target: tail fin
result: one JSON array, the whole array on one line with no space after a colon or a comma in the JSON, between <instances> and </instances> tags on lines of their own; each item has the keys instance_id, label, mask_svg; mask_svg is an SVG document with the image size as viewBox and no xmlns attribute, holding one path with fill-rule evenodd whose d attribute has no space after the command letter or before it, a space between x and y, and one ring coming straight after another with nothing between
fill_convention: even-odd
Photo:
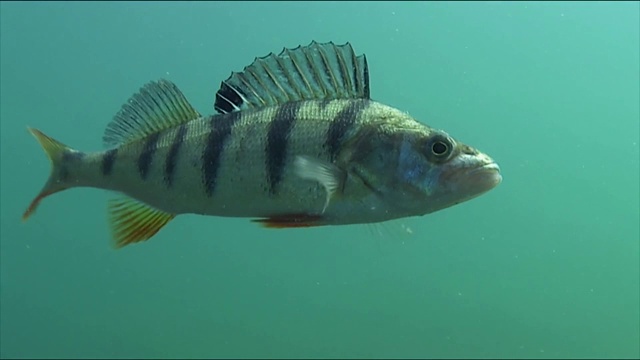
<instances>
[{"instance_id":1,"label":"tail fin","mask_svg":"<svg viewBox=\"0 0 640 360\"><path fill-rule=\"evenodd\" d=\"M71 187L68 182L67 178L69 174L64 162L69 154L78 154L78 152L50 137L38 130L33 128L27 128L40 144L51 162L52 166L50 175L46 183L40 192L33 200L22 216L22 220L25 221L34 213L41 200L48 196Z\"/></svg>"}]
</instances>

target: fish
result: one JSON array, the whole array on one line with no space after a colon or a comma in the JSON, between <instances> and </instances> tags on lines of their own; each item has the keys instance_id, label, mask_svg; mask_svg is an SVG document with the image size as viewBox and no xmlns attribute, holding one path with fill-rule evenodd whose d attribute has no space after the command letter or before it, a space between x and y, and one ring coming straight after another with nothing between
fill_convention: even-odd
<instances>
[{"instance_id":1,"label":"fish","mask_svg":"<svg viewBox=\"0 0 640 360\"><path fill-rule=\"evenodd\" d=\"M189 214L222 217L248 218L266 228L285 229L336 225L373 224L401 218L423 216L472 199L496 187L503 180L499 165L488 155L455 139L446 132L426 125L404 111L371 99L368 62L365 54L357 54L350 43L314 42L258 57L241 71L234 71L221 83L214 99L214 112L202 116L173 82L164 78L146 83L123 104L106 128L103 136L104 150L87 152L70 147L35 128L26 127L40 144L51 163L49 178L22 216L24 222L34 213L44 198L67 189L86 187L105 190L115 195L108 200L107 211L112 246L116 249L149 240L177 216Z\"/></svg>"}]
</instances>

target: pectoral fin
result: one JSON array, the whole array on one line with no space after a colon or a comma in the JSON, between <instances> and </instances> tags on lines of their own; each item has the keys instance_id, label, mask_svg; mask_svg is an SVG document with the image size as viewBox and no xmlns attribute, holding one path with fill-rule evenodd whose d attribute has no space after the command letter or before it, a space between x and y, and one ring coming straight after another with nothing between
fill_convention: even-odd
<instances>
[{"instance_id":1,"label":"pectoral fin","mask_svg":"<svg viewBox=\"0 0 640 360\"><path fill-rule=\"evenodd\" d=\"M324 213L331 199L338 190L342 188L346 177L346 173L343 170L331 163L307 156L297 156L294 162L294 172L303 179L311 180L319 182L326 189L326 198L322 213Z\"/></svg>"}]
</instances>

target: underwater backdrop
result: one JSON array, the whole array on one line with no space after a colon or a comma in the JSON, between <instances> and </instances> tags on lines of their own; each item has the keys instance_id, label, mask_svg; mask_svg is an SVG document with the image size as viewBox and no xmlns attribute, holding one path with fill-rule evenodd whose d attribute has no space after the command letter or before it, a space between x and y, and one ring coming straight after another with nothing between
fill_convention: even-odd
<instances>
[{"instance_id":1,"label":"underwater backdrop","mask_svg":"<svg viewBox=\"0 0 640 360\"><path fill-rule=\"evenodd\" d=\"M4 2L0 2L0 358L123 358L320 357L487 358L640 358L640 193L640 5L636 2ZM501 167L503 183L483 196L423 217L406 218L378 224L292 229L265 229L245 219L180 215L149 241L112 250L105 206L113 194L97 189L76 189L48 197L27 223L20 216L48 177L50 162L25 127L32 126L65 143L86 151L101 150L103 131L125 101L145 83L163 78L176 83L199 112L210 115L220 82L266 54L312 42L350 43L368 58L372 98L406 111L420 120L490 154Z\"/></svg>"}]
</instances>

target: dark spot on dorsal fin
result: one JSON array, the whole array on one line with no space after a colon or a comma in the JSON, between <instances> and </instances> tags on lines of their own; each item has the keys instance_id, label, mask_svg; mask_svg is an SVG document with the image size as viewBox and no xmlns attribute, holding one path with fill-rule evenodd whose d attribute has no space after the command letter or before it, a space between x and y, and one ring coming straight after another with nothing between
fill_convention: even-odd
<instances>
[{"instance_id":1,"label":"dark spot on dorsal fin","mask_svg":"<svg viewBox=\"0 0 640 360\"><path fill-rule=\"evenodd\" d=\"M337 45L332 42L322 43L312 41L309 45L292 48L285 48L277 55L273 53L257 58L240 72L232 72L229 78L222 82L214 101L215 110L222 113L281 105L290 102L307 100L356 99L369 99L369 74L365 54L356 55L350 43Z\"/></svg>"},{"instance_id":2,"label":"dark spot on dorsal fin","mask_svg":"<svg viewBox=\"0 0 640 360\"><path fill-rule=\"evenodd\" d=\"M243 104L243 97L241 94L241 89L237 89L228 85L226 82L222 82L219 90L216 94L214 105L215 110L220 113L228 113L237 110L241 109Z\"/></svg>"}]
</instances>

